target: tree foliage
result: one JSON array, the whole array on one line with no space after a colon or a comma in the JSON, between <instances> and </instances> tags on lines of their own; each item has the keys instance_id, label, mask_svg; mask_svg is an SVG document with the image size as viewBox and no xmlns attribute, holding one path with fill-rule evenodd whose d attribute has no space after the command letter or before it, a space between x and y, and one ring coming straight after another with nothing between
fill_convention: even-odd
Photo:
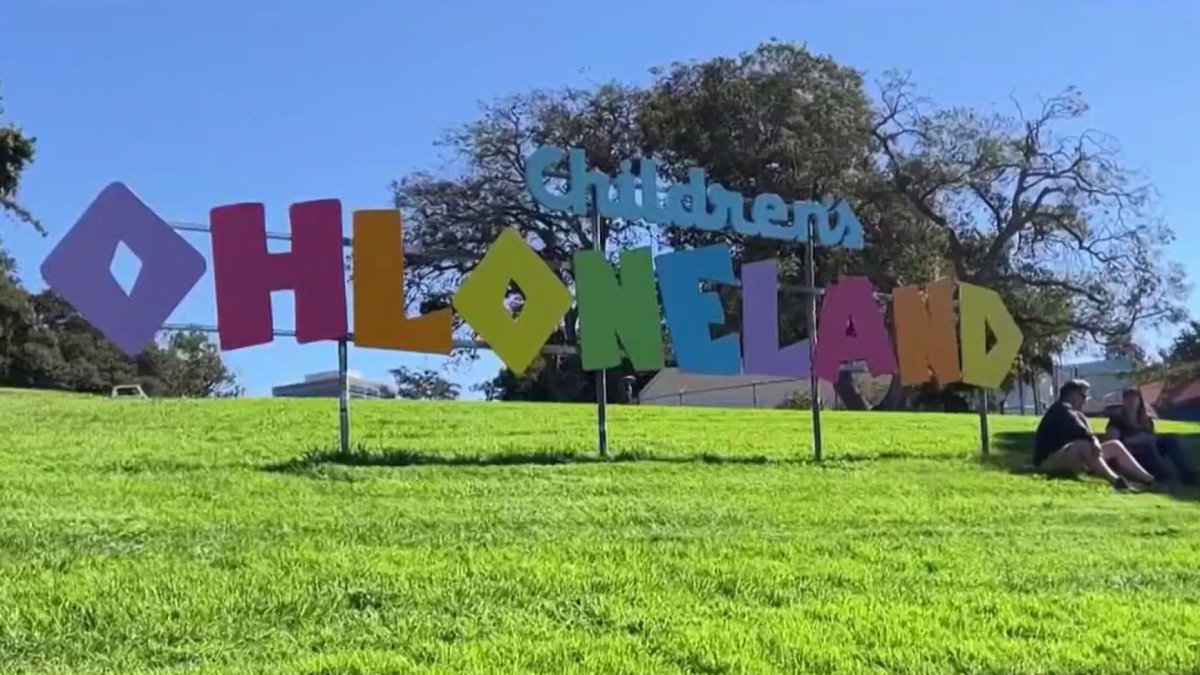
<instances>
[{"instance_id":1,"label":"tree foliage","mask_svg":"<svg viewBox=\"0 0 1200 675\"><path fill-rule=\"evenodd\" d=\"M108 393L114 385L139 384L148 395L155 397L190 397L235 396L241 393L234 374L227 369L217 348L204 333L180 332L169 334L159 343L152 344L135 358L128 357L94 328L63 299L50 289L33 295L22 287L16 275L16 263L0 249L0 386L51 389L93 393Z\"/></svg>"},{"instance_id":2,"label":"tree foliage","mask_svg":"<svg viewBox=\"0 0 1200 675\"><path fill-rule=\"evenodd\" d=\"M705 167L709 181L748 195L767 192L779 194L787 200L820 199L830 194L851 199L862 181L870 158L869 131L871 108L858 72L792 44L768 43L736 58L719 58L697 63L680 63L651 72L656 76L638 116L643 152L658 158L668 181L682 181L690 167ZM715 232L670 227L661 231L662 244L676 250L721 243L731 246L736 264L770 258L779 259L781 285L803 284L803 248L792 243L741 235L730 230ZM781 339L788 342L805 337L805 303L799 295L781 298ZM818 283L831 280L846 256L822 249L818 261ZM741 315L740 295L734 288L721 289L729 324L737 326Z\"/></svg>"},{"instance_id":3,"label":"tree foliage","mask_svg":"<svg viewBox=\"0 0 1200 675\"><path fill-rule=\"evenodd\" d=\"M18 200L18 190L22 173L34 161L36 139L26 135L20 127L4 120L4 108L0 104L0 208L6 215L33 226L39 233L46 234L41 224Z\"/></svg>"},{"instance_id":4,"label":"tree foliage","mask_svg":"<svg viewBox=\"0 0 1200 675\"><path fill-rule=\"evenodd\" d=\"M1164 362L1173 365L1183 365L1187 364L1200 365L1200 322L1191 319L1166 349L1162 351L1161 355Z\"/></svg>"},{"instance_id":5,"label":"tree foliage","mask_svg":"<svg viewBox=\"0 0 1200 675\"><path fill-rule=\"evenodd\" d=\"M397 398L414 400L453 400L458 398L460 394L460 386L444 378L438 371L431 369L418 370L404 367L389 371L395 381Z\"/></svg>"},{"instance_id":6,"label":"tree foliage","mask_svg":"<svg viewBox=\"0 0 1200 675\"><path fill-rule=\"evenodd\" d=\"M961 107L939 108L920 96L907 78L888 74L874 97L867 91L862 73L790 43L768 42L742 54L656 69L644 88L616 83L515 95L485 105L480 119L448 133L441 142L454 163L450 175L413 174L394 184L396 204L405 211L407 246L424 251L427 258L406 268L413 303L444 304L449 293L472 269L502 227L517 227L569 286L573 252L596 245L590 220L545 210L531 200L524 182L525 159L537 145L582 146L596 169L615 175L625 159L655 158L666 181L682 179L690 166L705 167L710 181L747 194L774 192L789 200L847 198L864 226L865 250L816 249L818 286L849 274L865 274L881 289L951 277L998 290L1026 336L1019 368L1050 370L1053 355L1084 339L1109 347L1138 330L1181 319L1184 273L1162 255L1173 236L1169 227L1153 216L1153 191L1122 166L1113 141L1091 130L1073 134L1087 107L1073 88L1047 101L1033 114L1005 114ZM782 285L803 285L803 249L795 244L692 229L650 230L643 221L602 221L600 239L607 250L651 243L678 249L723 242L732 246L736 265L768 258L779 259ZM574 357L553 357L520 377L503 373L487 387L495 397L544 397L556 400L591 400L595 391ZM780 302L781 340L790 341L806 337L806 302L801 295L785 293ZM740 297L736 289L721 288L729 331L740 324ZM577 315L573 309L551 341L575 345ZM837 384L843 397L861 402L847 380ZM519 289L511 288L511 301L519 307Z\"/></svg>"},{"instance_id":7,"label":"tree foliage","mask_svg":"<svg viewBox=\"0 0 1200 675\"><path fill-rule=\"evenodd\" d=\"M535 249L550 262L565 283L573 283L569 261L574 251L596 246L592 226L584 219L547 210L531 200L524 179L525 159L538 146L548 144L586 148L590 160L601 170L615 172L621 159L637 151L633 122L637 98L632 89L610 84L593 90L571 89L540 91L501 99L484 107L482 119L447 133L440 143L460 165L460 175L443 179L421 172L394 183L395 204L405 212L406 247L429 253L425 258L404 268L413 294L409 301L441 303L478 262L501 230L510 226L522 231ZM600 238L610 250L639 240L632 230L639 223L607 223ZM573 344L575 335L574 310L563 324L564 338Z\"/></svg>"},{"instance_id":8,"label":"tree foliage","mask_svg":"<svg viewBox=\"0 0 1200 675\"><path fill-rule=\"evenodd\" d=\"M1045 101L1030 115L1014 102L1015 114L987 113L966 107L937 108L918 94L908 78L892 74L881 84L879 111L873 133L892 184L900 195L945 237L949 258L958 279L998 289L1027 335L1061 343L1087 338L1102 346L1127 337L1136 328L1177 322L1183 318L1184 275L1181 266L1167 262L1163 251L1175 238L1170 228L1153 214L1153 188L1137 182L1134 174L1122 165L1114 139L1093 130L1071 133L1087 114L1087 104L1073 87Z\"/></svg>"}]
</instances>

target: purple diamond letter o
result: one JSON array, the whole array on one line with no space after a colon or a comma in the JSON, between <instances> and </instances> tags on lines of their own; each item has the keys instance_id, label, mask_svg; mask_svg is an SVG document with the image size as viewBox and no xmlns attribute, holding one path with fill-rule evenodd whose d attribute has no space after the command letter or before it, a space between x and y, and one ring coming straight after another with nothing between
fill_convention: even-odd
<instances>
[{"instance_id":1,"label":"purple diamond letter o","mask_svg":"<svg viewBox=\"0 0 1200 675\"><path fill-rule=\"evenodd\" d=\"M100 332L131 357L140 353L155 336L169 316L207 270L204 257L146 205L123 183L113 182L102 191L44 261L40 269L44 280ZM110 271L118 244L123 242L140 259L141 269L128 296Z\"/></svg>"}]
</instances>

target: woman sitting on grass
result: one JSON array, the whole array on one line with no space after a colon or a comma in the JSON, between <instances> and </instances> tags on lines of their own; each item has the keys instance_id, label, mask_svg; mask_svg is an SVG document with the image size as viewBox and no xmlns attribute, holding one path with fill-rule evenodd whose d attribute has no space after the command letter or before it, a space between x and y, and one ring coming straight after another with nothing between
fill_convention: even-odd
<instances>
[{"instance_id":1,"label":"woman sitting on grass","mask_svg":"<svg viewBox=\"0 0 1200 675\"><path fill-rule=\"evenodd\" d=\"M1195 486L1197 474L1195 467L1177 436L1156 434L1153 419L1149 416L1140 389L1128 388L1122 393L1122 408L1108 420L1106 434L1109 439L1121 441L1130 451L1136 460L1160 481L1179 480L1183 485Z\"/></svg>"}]
</instances>

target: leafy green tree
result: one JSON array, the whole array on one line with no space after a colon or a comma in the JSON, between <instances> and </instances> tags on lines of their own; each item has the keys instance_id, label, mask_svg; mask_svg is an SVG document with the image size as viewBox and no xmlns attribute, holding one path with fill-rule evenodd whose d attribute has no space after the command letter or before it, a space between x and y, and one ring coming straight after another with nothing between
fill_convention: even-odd
<instances>
[{"instance_id":1,"label":"leafy green tree","mask_svg":"<svg viewBox=\"0 0 1200 675\"><path fill-rule=\"evenodd\" d=\"M1170 385L1179 385L1190 381L1200 376L1200 321L1189 320L1166 348L1160 350L1157 359L1153 361L1143 354L1143 359L1135 361L1137 367L1134 373L1134 380L1143 383L1158 381L1163 381Z\"/></svg>"},{"instance_id":2,"label":"leafy green tree","mask_svg":"<svg viewBox=\"0 0 1200 675\"><path fill-rule=\"evenodd\" d=\"M881 84L879 111L872 131L893 187L944 236L954 273L959 279L999 290L1026 334L1056 347L1088 339L1103 346L1132 334L1134 328L1176 323L1184 317L1184 272L1179 265L1168 262L1165 250L1175 240L1171 228L1152 214L1154 192L1120 163L1115 140L1097 132L1069 133L1087 114L1087 104L1073 87L1045 101L1029 115L1017 104L1013 114L987 113L966 107L938 108L918 94L908 78L891 73Z\"/></svg>"},{"instance_id":3,"label":"leafy green tree","mask_svg":"<svg viewBox=\"0 0 1200 675\"><path fill-rule=\"evenodd\" d=\"M169 334L162 343L151 346L136 359L139 380L148 394L173 397L213 397L224 398L240 396L245 391L238 383L235 375L223 363L218 346L210 341L206 333L198 331L177 331Z\"/></svg>"},{"instance_id":4,"label":"leafy green tree","mask_svg":"<svg viewBox=\"0 0 1200 675\"><path fill-rule=\"evenodd\" d=\"M0 385L105 393L118 384L138 383L151 396L229 396L241 394L234 375L224 366L219 351L203 333L173 333L160 344L153 344L133 360L117 349L57 294L49 290L33 295L20 285L15 261L0 248ZM46 234L40 223L16 198L22 173L34 160L35 139L25 135L19 127L3 121L3 111L0 107L0 210Z\"/></svg>"},{"instance_id":5,"label":"leafy green tree","mask_svg":"<svg viewBox=\"0 0 1200 675\"><path fill-rule=\"evenodd\" d=\"M1173 365L1200 364L1200 322L1191 319L1168 347L1161 352L1162 361Z\"/></svg>"},{"instance_id":6,"label":"leafy green tree","mask_svg":"<svg viewBox=\"0 0 1200 675\"><path fill-rule=\"evenodd\" d=\"M652 71L656 76L638 116L644 150L657 158L669 182L683 181L690 167L705 167L709 181L744 194L776 193L788 200L820 199L829 194L851 199L871 161L870 136L871 107L858 72L795 45L771 42L734 58L721 57L698 63L681 63ZM718 232L668 227L660 233L663 244L677 250L721 243L731 245L736 264L769 258L780 260L781 285L804 284L804 248L792 243L741 235L730 230ZM781 339L788 342L806 337L806 304L798 294L781 297ZM821 249L817 283L831 281L846 257ZM741 310L737 289L721 289L729 325L738 325Z\"/></svg>"},{"instance_id":7,"label":"leafy green tree","mask_svg":"<svg viewBox=\"0 0 1200 675\"><path fill-rule=\"evenodd\" d=\"M108 393L114 385L139 383L148 395L162 397L236 396L242 393L234 374L227 369L216 346L202 333L174 333L165 337L161 344L152 344L135 358L128 357L98 332L53 290L31 295L17 283L11 259L0 254L0 268L7 267L9 271L0 275L0 385L28 388L42 388L94 393Z\"/></svg>"},{"instance_id":8,"label":"leafy green tree","mask_svg":"<svg viewBox=\"0 0 1200 675\"><path fill-rule=\"evenodd\" d=\"M444 378L438 371L431 369L418 370L402 367L389 371L395 380L397 398L414 400L456 400L460 394L460 386Z\"/></svg>"},{"instance_id":9,"label":"leafy green tree","mask_svg":"<svg viewBox=\"0 0 1200 675\"><path fill-rule=\"evenodd\" d=\"M165 336L160 343L151 344L135 358L130 358L105 338L56 293L48 290L29 297L31 311L29 324L24 329L25 338L6 376L7 383L13 386L60 389L83 392L106 393L114 386L122 384L140 384L148 395L158 397L221 397L236 396L242 393L235 376L225 365L216 346L202 332L175 332Z\"/></svg>"},{"instance_id":10,"label":"leafy green tree","mask_svg":"<svg viewBox=\"0 0 1200 675\"><path fill-rule=\"evenodd\" d=\"M584 147L595 168L616 174L623 159L637 155L639 144L635 119L641 94L637 89L610 83L590 89L569 88L510 96L487 104L480 119L448 132L440 143L462 166L461 174L446 178L418 172L394 183L395 204L404 211L406 248L425 253L405 266L406 288L412 290L408 302L426 308L444 306L462 278L473 270L499 232L507 226L519 229L569 287L574 283L570 261L575 251L596 247L593 224L586 219L547 210L531 199L524 179L525 159L537 146ZM559 371L567 377L553 378L557 397L551 400L584 400L593 389L575 356L556 358L555 367L536 369L543 377ZM610 251L650 241L649 228L639 221L614 220L602 223L599 241ZM577 345L577 309L572 306L559 329L549 338L552 344ZM510 288L509 305L519 309L521 298L517 288ZM570 366L566 371L557 369L564 362Z\"/></svg>"},{"instance_id":11,"label":"leafy green tree","mask_svg":"<svg viewBox=\"0 0 1200 675\"><path fill-rule=\"evenodd\" d=\"M481 119L449 134L443 142L464 169L450 179L417 174L395 183L396 204L405 210L410 249L422 248L427 259L407 269L415 298L443 302L460 277L470 272L501 227L516 226L571 285L570 254L593 245L590 221L546 211L531 201L523 182L524 160L537 145L582 146L598 170L616 174L623 158L655 157L667 181L682 179L690 166L704 166L710 180L747 194L774 192L789 200L835 197L849 200L864 227L865 250L817 249L817 285L826 285L842 275L864 274L882 289L952 277L998 290L1026 336L1021 362L1025 368L1050 369L1052 356L1083 337L1104 345L1139 328L1177 321L1182 315L1183 272L1161 254L1172 238L1168 226L1149 217L1150 188L1136 185L1102 136L1064 134L1087 110L1074 91L1052 99L1034 116L990 114L968 108L936 108L918 95L906 79L890 75L873 101L859 72L791 43L768 42L736 57L678 64L652 71L653 81L643 89L615 84L518 95L488 105ZM609 250L652 241L677 249L724 242L732 247L736 264L777 257L783 285L803 285L803 247L727 233L672 228L656 233L640 221L602 221L602 240ZM574 358L563 357L516 378L503 375L490 385L497 396L558 396L558 400L592 400L592 389ZM801 295L785 294L780 303L781 339L791 341L806 337L807 303ZM730 326L740 324L740 297L735 289L720 288ZM835 385L849 407L867 406L848 375ZM576 345L574 309L551 342ZM900 405L902 391L897 381L880 407Z\"/></svg>"},{"instance_id":12,"label":"leafy green tree","mask_svg":"<svg viewBox=\"0 0 1200 675\"><path fill-rule=\"evenodd\" d=\"M639 118L646 149L660 159L670 180L681 181L691 166L705 167L709 180L746 194L776 193L788 200L819 200L829 197L849 200L863 225L866 248L863 252L818 248L815 252L817 286L827 285L843 274L866 274L880 287L933 280L946 271L944 241L889 187L874 158L871 131L873 110L860 73L825 56L814 55L802 46L771 41L735 58L722 57L658 70ZM664 245L677 249L724 243L731 247L736 265L768 258L779 259L781 286L805 286L804 247L793 243L744 236L732 231L712 232L690 229L669 229L661 232ZM780 297L780 339L788 343L807 337L807 298L791 292ZM834 384L845 406L858 409L869 407L848 371ZM740 325L741 297L735 288L723 288L722 293L727 325ZM897 406L900 389L898 380L880 406Z\"/></svg>"},{"instance_id":13,"label":"leafy green tree","mask_svg":"<svg viewBox=\"0 0 1200 675\"><path fill-rule=\"evenodd\" d=\"M0 105L0 208L9 216L32 226L40 233L44 235L45 231L39 220L18 201L18 190L22 173L34 160L36 139L25 134L21 128L10 122L4 121L4 109Z\"/></svg>"}]
</instances>

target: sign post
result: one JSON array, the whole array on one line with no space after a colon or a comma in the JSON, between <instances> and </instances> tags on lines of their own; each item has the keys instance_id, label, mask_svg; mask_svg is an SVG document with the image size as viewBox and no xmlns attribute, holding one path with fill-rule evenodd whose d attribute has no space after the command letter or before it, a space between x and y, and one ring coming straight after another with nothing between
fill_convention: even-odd
<instances>
[{"instance_id":1,"label":"sign post","mask_svg":"<svg viewBox=\"0 0 1200 675\"><path fill-rule=\"evenodd\" d=\"M814 248L816 241L816 236L813 219L809 218L807 222L808 243L806 247L806 281L808 288L808 325L810 376L810 401L813 429L813 455L815 461L821 461L823 455L821 417L821 403L819 399L819 379L815 368L817 339L817 297Z\"/></svg>"},{"instance_id":2,"label":"sign post","mask_svg":"<svg viewBox=\"0 0 1200 675\"><path fill-rule=\"evenodd\" d=\"M607 375L606 370L602 369L595 372L595 383L597 406L597 419L598 451L601 457L608 457L607 420ZM604 254L605 248L603 225L598 207L593 203L592 213L593 223L593 242L594 248Z\"/></svg>"},{"instance_id":3,"label":"sign post","mask_svg":"<svg viewBox=\"0 0 1200 675\"><path fill-rule=\"evenodd\" d=\"M350 453L350 438L348 368L348 340L344 337L338 341L338 373L339 395L339 449L342 454Z\"/></svg>"},{"instance_id":4,"label":"sign post","mask_svg":"<svg viewBox=\"0 0 1200 675\"><path fill-rule=\"evenodd\" d=\"M983 457L988 457L990 453L990 437L988 413L988 395L986 389L980 387L979 392L979 409L978 407L981 450Z\"/></svg>"}]
</instances>

